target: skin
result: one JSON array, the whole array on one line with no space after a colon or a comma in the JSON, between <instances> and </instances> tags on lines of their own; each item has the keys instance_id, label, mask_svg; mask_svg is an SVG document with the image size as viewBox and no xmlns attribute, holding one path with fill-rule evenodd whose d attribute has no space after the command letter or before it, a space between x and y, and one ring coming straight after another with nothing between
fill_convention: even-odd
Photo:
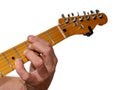
<instances>
[{"instance_id":1,"label":"skin","mask_svg":"<svg viewBox=\"0 0 120 90\"><path fill-rule=\"evenodd\" d=\"M37 37L38 36L34 36L30 35L29 37L28 35L28 40L30 43L30 44L27 49L23 52L26 57L31 63L30 68L30 72L27 72L23 64L22 59L17 59L15 63L16 67L16 70L20 77L21 78L17 77L4 77L1 79L0 80L0 90L47 90L49 87L54 75L57 62L57 58L56 57L53 49L51 45L46 41L42 39ZM33 52L37 52L37 54L35 53Z\"/></svg>"}]
</instances>

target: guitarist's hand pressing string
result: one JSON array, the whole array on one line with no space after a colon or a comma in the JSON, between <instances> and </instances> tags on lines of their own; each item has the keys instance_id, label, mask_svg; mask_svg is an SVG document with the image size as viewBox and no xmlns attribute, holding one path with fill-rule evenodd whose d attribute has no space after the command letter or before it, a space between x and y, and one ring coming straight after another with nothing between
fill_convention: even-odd
<instances>
[{"instance_id":1,"label":"guitarist's hand pressing string","mask_svg":"<svg viewBox=\"0 0 120 90\"><path fill-rule=\"evenodd\" d=\"M56 65L57 63L57 59L55 55L52 47L51 44L40 38L39 37L30 35L29 37L28 35L28 41L30 42L30 46L29 44L28 49L24 51L24 54L29 61L31 61L30 72L27 72L24 67L21 59L18 59L16 62L16 70L18 74L19 74L23 81L25 81L25 84L27 88L27 90L47 90L52 80L55 70ZM37 52L38 54L38 55L35 53L33 52Z\"/></svg>"},{"instance_id":2,"label":"guitarist's hand pressing string","mask_svg":"<svg viewBox=\"0 0 120 90\"><path fill-rule=\"evenodd\" d=\"M51 44L44 40L36 36L34 36L30 35L29 37L28 35L28 40L30 43L27 49L28 50L25 50L23 54L24 54L27 59L31 62L30 68L30 72L27 72L23 64L22 59L17 59L15 63L16 67L16 70L19 75L22 78L14 77L6 77L8 76L1 78L0 83L0 90L46 90L48 89L53 78L57 62L57 58L56 57L53 49L51 45ZM37 54L35 53L36 51L37 53Z\"/></svg>"}]
</instances>

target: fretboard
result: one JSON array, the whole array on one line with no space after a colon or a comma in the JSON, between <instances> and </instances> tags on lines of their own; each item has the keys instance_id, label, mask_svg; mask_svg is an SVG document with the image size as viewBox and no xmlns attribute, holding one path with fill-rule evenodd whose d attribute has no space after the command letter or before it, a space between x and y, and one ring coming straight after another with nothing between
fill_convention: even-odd
<instances>
[{"instance_id":1,"label":"fretboard","mask_svg":"<svg viewBox=\"0 0 120 90\"><path fill-rule=\"evenodd\" d=\"M20 44L13 47L9 49L4 52L0 53L0 78L4 76L15 69L15 61L17 58L21 58L22 59L24 63L28 62L27 58L23 55L23 51L28 48L29 42L27 41L25 41L21 43ZM63 31L62 31L61 27L57 26L54 27L38 35L37 36L46 40L53 46L54 45L61 41L67 37Z\"/></svg>"}]
</instances>

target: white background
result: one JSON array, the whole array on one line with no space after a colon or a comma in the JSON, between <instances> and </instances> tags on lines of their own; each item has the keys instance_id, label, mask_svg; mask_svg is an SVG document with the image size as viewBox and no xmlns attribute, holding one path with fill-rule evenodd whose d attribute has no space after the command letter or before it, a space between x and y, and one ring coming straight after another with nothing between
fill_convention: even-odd
<instances>
[{"instance_id":1,"label":"white background","mask_svg":"<svg viewBox=\"0 0 120 90\"><path fill-rule=\"evenodd\" d=\"M76 12L80 12L81 16L83 11L95 10L98 9L102 12L106 14L108 17L108 23L102 26L97 26L94 30L94 34L90 37L89 38L82 35L79 35L73 36L54 46L54 49L59 61L57 66L55 75L52 83L49 89L50 90L120 90L120 55L119 57L120 51L120 45L119 41L120 37L119 22L120 19L119 4L118 0L67 0L0 0L0 52L2 52L15 45L27 39L25 38L30 34L36 35L58 24L58 20L63 12L66 16L67 14L73 12L76 16ZM16 72L15 71L8 75L13 76L17 76ZM24 65L27 67L29 64Z\"/></svg>"}]
</instances>

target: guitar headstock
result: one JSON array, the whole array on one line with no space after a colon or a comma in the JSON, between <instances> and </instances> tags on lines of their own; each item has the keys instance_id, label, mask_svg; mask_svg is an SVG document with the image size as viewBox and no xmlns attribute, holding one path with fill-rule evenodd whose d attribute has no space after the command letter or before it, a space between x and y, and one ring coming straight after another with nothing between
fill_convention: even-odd
<instances>
[{"instance_id":1,"label":"guitar headstock","mask_svg":"<svg viewBox=\"0 0 120 90\"><path fill-rule=\"evenodd\" d=\"M91 36L93 33L93 29L94 29L96 25L102 25L106 23L107 23L107 17L104 13L100 13L99 10L95 10L95 11L94 13L91 9L90 14L88 11L87 14L84 10L83 14L84 12L84 15L80 16L78 12L77 14L79 15L75 16L73 15L75 14L71 13L72 15L71 17L69 13L67 17L64 16L64 14L62 14L62 18L59 19L59 25L67 37L68 36L69 36L77 34L82 34L87 36Z\"/></svg>"}]
</instances>

